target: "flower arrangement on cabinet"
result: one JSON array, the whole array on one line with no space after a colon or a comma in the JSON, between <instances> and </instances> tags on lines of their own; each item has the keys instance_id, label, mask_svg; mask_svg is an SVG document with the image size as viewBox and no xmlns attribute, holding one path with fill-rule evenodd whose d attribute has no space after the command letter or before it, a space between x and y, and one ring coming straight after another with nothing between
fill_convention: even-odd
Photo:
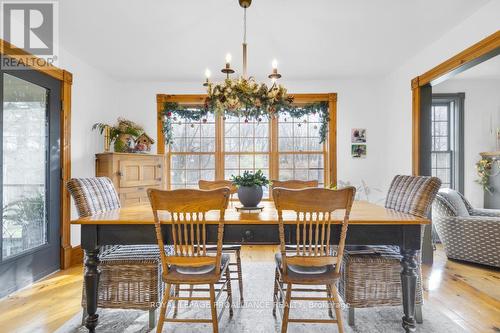
<instances>
[{"instance_id":1,"label":"flower arrangement on cabinet","mask_svg":"<svg viewBox=\"0 0 500 333\"><path fill-rule=\"evenodd\" d=\"M109 145L113 142L114 152L149 152L151 149L151 145L154 144L154 140L146 134L142 126L139 125L132 121L119 117L116 125L111 125L103 123L97 123L92 126L92 130L98 130L100 133L105 135L105 150L109 151Z\"/></svg>"}]
</instances>

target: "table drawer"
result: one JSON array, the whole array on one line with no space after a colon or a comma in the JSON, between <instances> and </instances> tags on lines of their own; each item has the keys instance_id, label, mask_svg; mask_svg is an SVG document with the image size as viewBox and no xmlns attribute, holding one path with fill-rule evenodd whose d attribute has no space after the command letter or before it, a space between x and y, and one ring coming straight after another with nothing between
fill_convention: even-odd
<instances>
[{"instance_id":1,"label":"table drawer","mask_svg":"<svg viewBox=\"0 0 500 333\"><path fill-rule=\"evenodd\" d=\"M224 244L279 244L279 234L278 225L265 225L253 224L251 225L231 225L230 227L226 227L224 231ZM214 238L210 237L209 239L216 239L216 233ZM217 230L212 230L213 232Z\"/></svg>"}]
</instances>

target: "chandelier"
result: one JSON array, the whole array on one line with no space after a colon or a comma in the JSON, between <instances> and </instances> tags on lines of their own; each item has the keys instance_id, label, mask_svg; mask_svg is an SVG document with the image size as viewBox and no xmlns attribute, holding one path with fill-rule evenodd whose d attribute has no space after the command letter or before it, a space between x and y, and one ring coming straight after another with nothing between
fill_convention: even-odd
<instances>
[{"instance_id":1,"label":"chandelier","mask_svg":"<svg viewBox=\"0 0 500 333\"><path fill-rule=\"evenodd\" d=\"M278 63L275 58L272 62L272 72L268 76L271 80L272 85L269 87L264 83L257 83L253 76L248 77L247 72L247 44L246 40L247 30L246 10L251 4L252 0L239 0L239 4L244 10L244 14L243 25L244 27L242 49L243 47L243 71L241 76L234 78L230 76L236 72L231 66L232 57L230 53L226 54L226 59L225 67L220 70L226 75L225 81L218 83L214 83L210 81L211 71L207 68L205 72L206 79L204 85L207 89L207 96L205 100L205 108L212 110L218 114L224 114L229 113L236 116L244 117L247 122L249 117L261 122L262 117L275 117L280 110L290 108L294 99L287 95L287 90L276 81L282 76L278 71Z\"/></svg>"}]
</instances>

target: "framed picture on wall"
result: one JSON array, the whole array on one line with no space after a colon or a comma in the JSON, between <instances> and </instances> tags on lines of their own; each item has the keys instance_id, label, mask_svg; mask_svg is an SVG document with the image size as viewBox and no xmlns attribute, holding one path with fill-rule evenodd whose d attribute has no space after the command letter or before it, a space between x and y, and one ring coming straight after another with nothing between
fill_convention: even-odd
<instances>
[{"instance_id":1,"label":"framed picture on wall","mask_svg":"<svg viewBox=\"0 0 500 333\"><path fill-rule=\"evenodd\" d=\"M366 143L366 129L360 128L353 128L351 131L351 143Z\"/></svg>"},{"instance_id":2,"label":"framed picture on wall","mask_svg":"<svg viewBox=\"0 0 500 333\"><path fill-rule=\"evenodd\" d=\"M352 144L351 147L351 156L354 158L366 158L367 152L367 146L364 144Z\"/></svg>"}]
</instances>

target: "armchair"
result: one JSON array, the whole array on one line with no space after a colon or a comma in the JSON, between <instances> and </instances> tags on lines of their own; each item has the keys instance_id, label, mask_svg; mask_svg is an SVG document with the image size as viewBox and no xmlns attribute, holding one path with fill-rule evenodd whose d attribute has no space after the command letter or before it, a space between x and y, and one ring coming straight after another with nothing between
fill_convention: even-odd
<instances>
[{"instance_id":1,"label":"armchair","mask_svg":"<svg viewBox=\"0 0 500 333\"><path fill-rule=\"evenodd\" d=\"M451 189L441 189L438 193L436 199L433 204L432 216L432 220L438 234L444 246L445 252L448 258L472 262L491 266L500 267L500 210L486 209L476 209L467 201L463 195L456 191Z\"/></svg>"}]
</instances>

